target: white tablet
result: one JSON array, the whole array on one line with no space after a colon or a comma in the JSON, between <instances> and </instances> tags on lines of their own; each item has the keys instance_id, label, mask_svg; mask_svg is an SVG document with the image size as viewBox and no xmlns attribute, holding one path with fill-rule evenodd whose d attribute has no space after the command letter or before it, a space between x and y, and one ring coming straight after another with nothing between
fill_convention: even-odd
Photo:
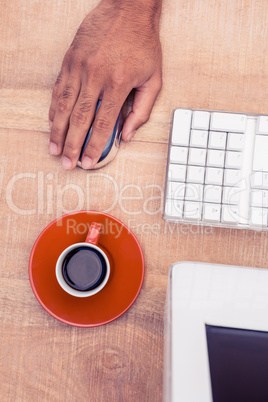
<instances>
[{"instance_id":1,"label":"white tablet","mask_svg":"<svg viewBox=\"0 0 268 402\"><path fill-rule=\"evenodd\" d=\"M209 402L233 401L237 402L268 401L268 270L264 269L192 262L179 262L171 265L167 295L165 333L164 401L199 402Z\"/></svg>"}]
</instances>

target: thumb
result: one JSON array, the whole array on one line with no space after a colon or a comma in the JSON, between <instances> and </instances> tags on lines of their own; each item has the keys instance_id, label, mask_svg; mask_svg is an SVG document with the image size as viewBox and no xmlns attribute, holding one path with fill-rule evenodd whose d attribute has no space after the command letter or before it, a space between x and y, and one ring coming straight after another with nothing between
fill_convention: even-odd
<instances>
[{"instance_id":1,"label":"thumb","mask_svg":"<svg viewBox=\"0 0 268 402\"><path fill-rule=\"evenodd\" d=\"M161 78L156 78L152 78L140 87L136 88L134 97L133 101L132 110L128 116L124 124L122 133L122 137L124 141L130 141L137 129L148 121L154 104L157 97L161 89Z\"/></svg>"}]
</instances>

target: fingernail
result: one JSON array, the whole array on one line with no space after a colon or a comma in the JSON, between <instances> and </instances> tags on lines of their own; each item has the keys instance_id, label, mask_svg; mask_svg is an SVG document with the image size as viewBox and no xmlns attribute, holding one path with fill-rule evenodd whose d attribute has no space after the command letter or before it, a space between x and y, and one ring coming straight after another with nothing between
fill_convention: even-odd
<instances>
[{"instance_id":1,"label":"fingernail","mask_svg":"<svg viewBox=\"0 0 268 402\"><path fill-rule=\"evenodd\" d=\"M87 156L85 156L82 161L82 168L85 169L90 169L92 167L92 163L93 163L92 159Z\"/></svg>"},{"instance_id":2,"label":"fingernail","mask_svg":"<svg viewBox=\"0 0 268 402\"><path fill-rule=\"evenodd\" d=\"M130 141L134 135L136 131L137 130L132 131L127 137L127 141Z\"/></svg>"},{"instance_id":3,"label":"fingernail","mask_svg":"<svg viewBox=\"0 0 268 402\"><path fill-rule=\"evenodd\" d=\"M63 155L62 162L62 166L65 170L69 170L72 166L72 162L71 161L68 157L64 156Z\"/></svg>"},{"instance_id":4,"label":"fingernail","mask_svg":"<svg viewBox=\"0 0 268 402\"><path fill-rule=\"evenodd\" d=\"M50 130L52 127L53 122L50 120L49 119L49 124Z\"/></svg>"},{"instance_id":5,"label":"fingernail","mask_svg":"<svg viewBox=\"0 0 268 402\"><path fill-rule=\"evenodd\" d=\"M55 142L50 142L49 149L50 154L53 155L57 155L58 153L58 148L57 144L53 143Z\"/></svg>"}]
</instances>

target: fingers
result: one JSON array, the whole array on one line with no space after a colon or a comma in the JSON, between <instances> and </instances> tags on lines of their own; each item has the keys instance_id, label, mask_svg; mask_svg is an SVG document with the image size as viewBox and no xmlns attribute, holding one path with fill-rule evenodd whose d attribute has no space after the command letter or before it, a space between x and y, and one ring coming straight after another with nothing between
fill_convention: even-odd
<instances>
[{"instance_id":1,"label":"fingers","mask_svg":"<svg viewBox=\"0 0 268 402\"><path fill-rule=\"evenodd\" d=\"M122 133L122 137L124 141L130 141L137 129L148 121L154 104L157 97L161 89L162 83L161 74L157 74L139 88L136 88L135 94L133 102L132 110L128 116L124 124Z\"/></svg>"},{"instance_id":2,"label":"fingers","mask_svg":"<svg viewBox=\"0 0 268 402\"><path fill-rule=\"evenodd\" d=\"M82 88L79 96L71 114L69 122L69 126L62 153L62 165L64 169L70 169L74 168L77 164L81 151L82 147L90 126L94 118L96 108L98 100L98 92L94 92L91 88ZM96 94L93 96L93 92Z\"/></svg>"},{"instance_id":3,"label":"fingers","mask_svg":"<svg viewBox=\"0 0 268 402\"><path fill-rule=\"evenodd\" d=\"M62 151L64 145L66 134L68 130L69 124L69 120L78 97L80 89L80 81L75 77L70 76L67 81L56 103L55 110L51 129L50 142L50 153L54 155L59 155ZM51 115L52 117L54 109L52 109Z\"/></svg>"},{"instance_id":4,"label":"fingers","mask_svg":"<svg viewBox=\"0 0 268 402\"><path fill-rule=\"evenodd\" d=\"M99 109L95 118L95 112L100 94L99 85L94 84L85 74L84 83L81 88L81 82L76 78L81 76L77 74L70 75L68 79L64 79L64 74L60 74L54 89L52 99L49 116L52 121L50 140L50 153L54 155L58 155L62 154L62 165L64 169L72 169L76 166L81 153L81 150L92 121L95 119L90 139L86 148L81 162L84 169L92 169L98 161L107 142L113 131L119 112L127 94L121 95L119 91L111 90L106 91Z\"/></svg>"},{"instance_id":5,"label":"fingers","mask_svg":"<svg viewBox=\"0 0 268 402\"><path fill-rule=\"evenodd\" d=\"M92 130L92 134L83 154L82 163L82 169L92 169L96 164L101 156L103 150L109 138L113 132L114 127L122 105L126 96L119 95L115 96L107 91L103 97L100 107L97 113L94 121Z\"/></svg>"}]
</instances>

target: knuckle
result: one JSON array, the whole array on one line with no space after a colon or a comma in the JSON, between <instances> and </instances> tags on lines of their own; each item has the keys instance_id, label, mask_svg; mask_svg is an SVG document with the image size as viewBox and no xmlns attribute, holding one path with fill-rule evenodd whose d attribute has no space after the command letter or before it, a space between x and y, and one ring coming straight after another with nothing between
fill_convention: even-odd
<instances>
[{"instance_id":1,"label":"knuckle","mask_svg":"<svg viewBox=\"0 0 268 402\"><path fill-rule=\"evenodd\" d=\"M62 93L62 98L66 99L73 98L76 92L75 86L72 84L67 84Z\"/></svg>"},{"instance_id":2,"label":"knuckle","mask_svg":"<svg viewBox=\"0 0 268 402\"><path fill-rule=\"evenodd\" d=\"M104 82L104 77L106 76L107 72L107 67L103 61L98 58L98 56L93 57L88 57L85 61L85 67L93 83L94 82L100 82L100 81Z\"/></svg>"},{"instance_id":3,"label":"knuckle","mask_svg":"<svg viewBox=\"0 0 268 402\"><path fill-rule=\"evenodd\" d=\"M79 109L81 113L89 113L89 112L93 107L93 100L92 95L91 95L87 93L82 93L81 95L81 99L79 105Z\"/></svg>"},{"instance_id":4,"label":"knuckle","mask_svg":"<svg viewBox=\"0 0 268 402\"><path fill-rule=\"evenodd\" d=\"M96 155L100 154L100 146L94 143L90 142L87 144L86 153L88 154L92 154L90 155L96 156Z\"/></svg>"},{"instance_id":5,"label":"knuckle","mask_svg":"<svg viewBox=\"0 0 268 402\"><path fill-rule=\"evenodd\" d=\"M74 52L72 62L72 67L74 71L79 72L83 70L84 65L83 61L83 57L79 52L75 51Z\"/></svg>"},{"instance_id":6,"label":"knuckle","mask_svg":"<svg viewBox=\"0 0 268 402\"><path fill-rule=\"evenodd\" d=\"M53 138L53 142L56 142L60 140L62 136L62 133L60 129L59 128L59 127L53 125L51 131L51 138Z\"/></svg>"},{"instance_id":7,"label":"knuckle","mask_svg":"<svg viewBox=\"0 0 268 402\"><path fill-rule=\"evenodd\" d=\"M87 121L87 115L80 109L73 112L70 119L70 123L75 126L78 126L85 125Z\"/></svg>"},{"instance_id":8,"label":"knuckle","mask_svg":"<svg viewBox=\"0 0 268 402\"><path fill-rule=\"evenodd\" d=\"M80 112L83 114L89 113L89 112L92 108L92 103L88 101L84 100L86 101L82 101L79 107L80 108Z\"/></svg>"},{"instance_id":9,"label":"knuckle","mask_svg":"<svg viewBox=\"0 0 268 402\"><path fill-rule=\"evenodd\" d=\"M92 69L94 72L95 66L90 57L85 57L87 58L84 58L80 60L80 64L83 69L87 71L91 71Z\"/></svg>"},{"instance_id":10,"label":"knuckle","mask_svg":"<svg viewBox=\"0 0 268 402\"><path fill-rule=\"evenodd\" d=\"M126 81L125 75L121 73L114 73L111 78L111 86L115 88L124 86Z\"/></svg>"},{"instance_id":11,"label":"knuckle","mask_svg":"<svg viewBox=\"0 0 268 402\"><path fill-rule=\"evenodd\" d=\"M89 141L89 143L88 143L84 153L84 156L89 156L90 158L94 160L96 159L98 160L101 155L102 151L104 147L104 144L97 142L93 141Z\"/></svg>"},{"instance_id":12,"label":"knuckle","mask_svg":"<svg viewBox=\"0 0 268 402\"><path fill-rule=\"evenodd\" d=\"M150 118L150 114L146 113L147 114L144 114L140 116L140 120L141 124L146 124L144 123L148 122L149 118Z\"/></svg>"},{"instance_id":13,"label":"knuckle","mask_svg":"<svg viewBox=\"0 0 268 402\"><path fill-rule=\"evenodd\" d=\"M93 135L90 139L86 147L84 154L84 156L88 156L92 159L99 159L99 157L100 157L109 137L110 136L105 135L101 134L103 135L97 134L96 136L96 130L94 135L94 132Z\"/></svg>"},{"instance_id":14,"label":"knuckle","mask_svg":"<svg viewBox=\"0 0 268 402\"><path fill-rule=\"evenodd\" d=\"M60 112L63 113L68 112L70 108L69 104L66 99L63 98L65 97L61 97L58 102L58 103L57 107Z\"/></svg>"},{"instance_id":15,"label":"knuckle","mask_svg":"<svg viewBox=\"0 0 268 402\"><path fill-rule=\"evenodd\" d=\"M110 125L109 121L105 118L103 117L99 117L98 119L97 117L94 123L94 129L98 131L106 131L110 129Z\"/></svg>"},{"instance_id":16,"label":"knuckle","mask_svg":"<svg viewBox=\"0 0 268 402\"><path fill-rule=\"evenodd\" d=\"M70 112L71 108L72 108L73 102L75 98L76 90L73 84L67 84L59 98L58 103L58 110L63 113Z\"/></svg>"},{"instance_id":17,"label":"knuckle","mask_svg":"<svg viewBox=\"0 0 268 402\"><path fill-rule=\"evenodd\" d=\"M111 74L111 83L116 87L126 86L125 85L125 84L129 79L129 73L130 72L126 71L126 67L123 64L119 63Z\"/></svg>"},{"instance_id":18,"label":"knuckle","mask_svg":"<svg viewBox=\"0 0 268 402\"><path fill-rule=\"evenodd\" d=\"M110 95L110 99L103 104L103 108L106 116L108 116L113 115L116 107L116 99L111 96L113 95ZM108 121L107 119L106 117L106 121Z\"/></svg>"},{"instance_id":19,"label":"knuckle","mask_svg":"<svg viewBox=\"0 0 268 402\"><path fill-rule=\"evenodd\" d=\"M80 152L80 150L78 146L72 142L68 141L66 141L64 145L64 154L65 154L71 157L71 158L75 158L75 157L79 156Z\"/></svg>"}]
</instances>

